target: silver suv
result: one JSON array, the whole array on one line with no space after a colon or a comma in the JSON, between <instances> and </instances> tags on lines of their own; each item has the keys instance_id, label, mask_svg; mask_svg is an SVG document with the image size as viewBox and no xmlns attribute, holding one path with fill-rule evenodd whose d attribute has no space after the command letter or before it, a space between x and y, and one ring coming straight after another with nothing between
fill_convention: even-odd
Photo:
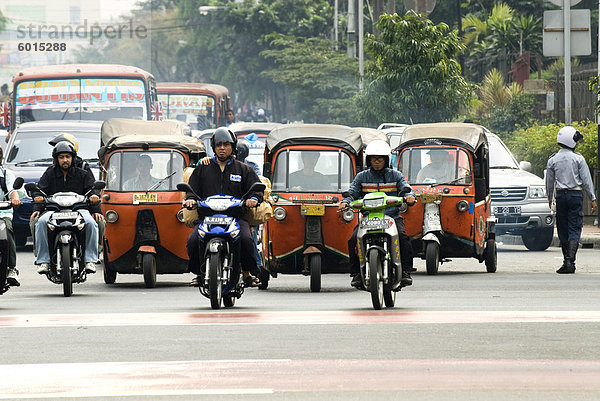
<instances>
[{"instance_id":1,"label":"silver suv","mask_svg":"<svg viewBox=\"0 0 600 401\"><path fill-rule=\"evenodd\" d=\"M487 132L490 152L490 180L492 213L497 217L496 235L520 235L524 244L529 250L542 251L548 248L552 243L554 231L554 216L548 204L544 180L528 171L531 167L530 162L523 162L519 164L513 155L499 137L494 134Z\"/></svg>"}]
</instances>

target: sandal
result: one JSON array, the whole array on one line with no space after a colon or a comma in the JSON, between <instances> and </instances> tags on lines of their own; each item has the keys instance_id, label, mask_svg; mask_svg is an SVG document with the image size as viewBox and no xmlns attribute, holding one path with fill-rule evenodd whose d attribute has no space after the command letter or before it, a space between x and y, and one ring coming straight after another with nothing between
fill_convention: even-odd
<instances>
[{"instance_id":1,"label":"sandal","mask_svg":"<svg viewBox=\"0 0 600 401\"><path fill-rule=\"evenodd\" d=\"M250 275L243 279L244 285L246 287L257 287L261 284L260 280L257 277Z\"/></svg>"}]
</instances>

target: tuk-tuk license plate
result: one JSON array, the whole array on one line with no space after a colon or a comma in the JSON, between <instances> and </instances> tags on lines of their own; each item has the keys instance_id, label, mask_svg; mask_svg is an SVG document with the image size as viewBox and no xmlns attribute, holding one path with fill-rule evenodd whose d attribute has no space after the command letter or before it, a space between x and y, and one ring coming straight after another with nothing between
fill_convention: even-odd
<instances>
[{"instance_id":1,"label":"tuk-tuk license plate","mask_svg":"<svg viewBox=\"0 0 600 401\"><path fill-rule=\"evenodd\" d=\"M232 223L233 219L232 217L224 217L210 216L206 216L204 219L204 223L210 225L228 225Z\"/></svg>"},{"instance_id":2,"label":"tuk-tuk license plate","mask_svg":"<svg viewBox=\"0 0 600 401\"><path fill-rule=\"evenodd\" d=\"M432 203L438 200L441 201L442 197L442 195L440 194L421 194L420 197L421 203Z\"/></svg>"},{"instance_id":3,"label":"tuk-tuk license plate","mask_svg":"<svg viewBox=\"0 0 600 401\"><path fill-rule=\"evenodd\" d=\"M388 224L386 220L377 218L372 218L374 219L366 219L362 221L361 222L361 228L369 230L383 230L387 228Z\"/></svg>"},{"instance_id":4,"label":"tuk-tuk license plate","mask_svg":"<svg viewBox=\"0 0 600 401\"><path fill-rule=\"evenodd\" d=\"M325 213L325 205L320 204L322 205L301 205L301 215L318 216L323 216Z\"/></svg>"},{"instance_id":5,"label":"tuk-tuk license plate","mask_svg":"<svg viewBox=\"0 0 600 401\"><path fill-rule=\"evenodd\" d=\"M521 214L521 206L501 206L499 207L497 206L492 209L495 216L520 216Z\"/></svg>"},{"instance_id":6,"label":"tuk-tuk license plate","mask_svg":"<svg viewBox=\"0 0 600 401\"><path fill-rule=\"evenodd\" d=\"M146 203L156 203L157 201L157 193L134 193L133 196L133 204Z\"/></svg>"},{"instance_id":7,"label":"tuk-tuk license plate","mask_svg":"<svg viewBox=\"0 0 600 401\"><path fill-rule=\"evenodd\" d=\"M56 212L52 214L52 216L53 218L58 220L71 219L75 219L78 217L79 213L77 212Z\"/></svg>"}]
</instances>

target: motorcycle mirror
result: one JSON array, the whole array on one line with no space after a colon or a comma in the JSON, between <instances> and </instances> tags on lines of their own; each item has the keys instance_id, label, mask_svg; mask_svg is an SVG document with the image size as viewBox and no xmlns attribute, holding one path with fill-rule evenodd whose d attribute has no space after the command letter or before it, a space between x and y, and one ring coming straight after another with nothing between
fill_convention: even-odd
<instances>
[{"instance_id":1,"label":"motorcycle mirror","mask_svg":"<svg viewBox=\"0 0 600 401\"><path fill-rule=\"evenodd\" d=\"M341 192L343 193L341 194L343 198L347 198L350 197L350 193L347 191L343 191L345 192Z\"/></svg>"},{"instance_id":2,"label":"motorcycle mirror","mask_svg":"<svg viewBox=\"0 0 600 401\"><path fill-rule=\"evenodd\" d=\"M25 189L30 193L38 189L37 183L32 182L28 182L30 183L25 184Z\"/></svg>"},{"instance_id":3,"label":"motorcycle mirror","mask_svg":"<svg viewBox=\"0 0 600 401\"><path fill-rule=\"evenodd\" d=\"M13 185L13 189L19 189L23 186L24 182L24 179L21 177L17 177L14 182Z\"/></svg>"},{"instance_id":4,"label":"motorcycle mirror","mask_svg":"<svg viewBox=\"0 0 600 401\"><path fill-rule=\"evenodd\" d=\"M188 183L183 183L183 182L177 184L177 188L179 191L186 192L193 192L192 188L190 187Z\"/></svg>"},{"instance_id":5,"label":"motorcycle mirror","mask_svg":"<svg viewBox=\"0 0 600 401\"><path fill-rule=\"evenodd\" d=\"M413 190L409 187L404 187L401 191L400 193L403 195L407 193L409 193Z\"/></svg>"},{"instance_id":6,"label":"motorcycle mirror","mask_svg":"<svg viewBox=\"0 0 600 401\"><path fill-rule=\"evenodd\" d=\"M244 194L243 199L247 199L250 194L254 192L261 192L265 190L266 186L266 185L261 182L256 182L252 184L248 191Z\"/></svg>"},{"instance_id":7,"label":"motorcycle mirror","mask_svg":"<svg viewBox=\"0 0 600 401\"><path fill-rule=\"evenodd\" d=\"M95 181L93 187L95 189L101 189L105 188L106 184L104 181L102 181L98 180L100 181Z\"/></svg>"}]
</instances>

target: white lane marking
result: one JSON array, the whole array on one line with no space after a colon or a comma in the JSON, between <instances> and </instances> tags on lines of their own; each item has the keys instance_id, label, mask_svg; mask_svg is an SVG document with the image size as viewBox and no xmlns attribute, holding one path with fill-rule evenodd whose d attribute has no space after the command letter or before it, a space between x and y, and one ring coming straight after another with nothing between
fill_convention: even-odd
<instances>
[{"instance_id":1,"label":"white lane marking","mask_svg":"<svg viewBox=\"0 0 600 401\"><path fill-rule=\"evenodd\" d=\"M463 324L486 323L550 323L573 322L600 322L600 311L408 311L387 310L383 311L296 311L274 312L212 312L190 313L144 313L100 314L44 314L22 315L0 315L0 328L50 327L135 326L181 326L204 325L272 325L377 324Z\"/></svg>"},{"instance_id":2,"label":"white lane marking","mask_svg":"<svg viewBox=\"0 0 600 401\"><path fill-rule=\"evenodd\" d=\"M319 360L188 361L79 363L0 365L0 376L3 380L1 399L66 398L203 394L260 394L302 392L316 392L417 391L425 389L437 392L475 390L492 392L521 390L566 392L572 391L600 393L600 361L580 360L488 360L402 359L390 360L329 359ZM267 382L269 387L260 385Z\"/></svg>"}]
</instances>

